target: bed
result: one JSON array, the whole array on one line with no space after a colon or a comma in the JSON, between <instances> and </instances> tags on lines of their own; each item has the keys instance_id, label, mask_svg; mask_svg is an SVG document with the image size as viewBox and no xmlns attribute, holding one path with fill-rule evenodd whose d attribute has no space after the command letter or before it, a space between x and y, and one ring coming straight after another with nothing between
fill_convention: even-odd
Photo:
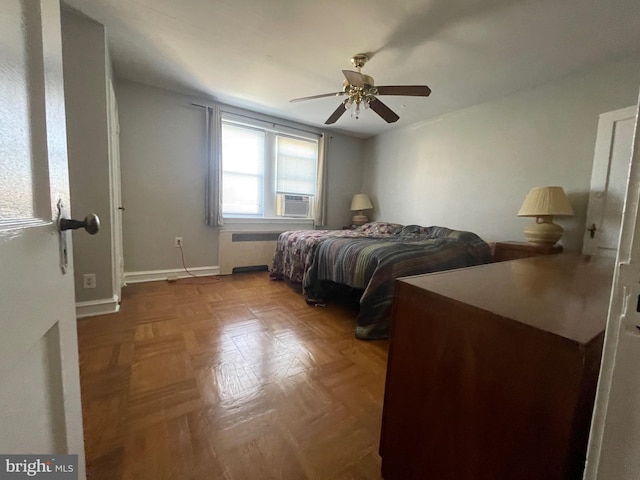
<instances>
[{"instance_id":1,"label":"bed","mask_svg":"<svg viewBox=\"0 0 640 480\"><path fill-rule=\"evenodd\" d=\"M308 230L286 231L279 235L270 271L271 278L287 280L294 283L302 284L317 248L323 241L329 238L347 238L380 237L385 238L401 233L403 225L386 222L370 222L356 229L332 230Z\"/></svg>"},{"instance_id":2,"label":"bed","mask_svg":"<svg viewBox=\"0 0 640 480\"><path fill-rule=\"evenodd\" d=\"M362 292L360 299L360 309L356 322L356 337L363 339L376 339L388 337L389 332L394 282L396 278L487 263L491 261L490 247L474 233L434 226L424 227L413 225L405 227L395 224L384 224L381 229L375 226L353 231L311 231L285 232L279 238L271 274L271 278L286 278L302 284L304 296L308 303L317 305L324 304L332 285L342 284ZM293 269L291 263L297 264Z\"/></svg>"}]
</instances>

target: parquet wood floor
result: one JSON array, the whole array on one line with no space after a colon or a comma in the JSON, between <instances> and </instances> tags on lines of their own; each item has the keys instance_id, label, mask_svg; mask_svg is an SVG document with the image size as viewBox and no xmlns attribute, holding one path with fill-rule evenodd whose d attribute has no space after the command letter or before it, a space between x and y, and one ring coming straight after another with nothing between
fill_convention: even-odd
<instances>
[{"instance_id":1,"label":"parquet wood floor","mask_svg":"<svg viewBox=\"0 0 640 480\"><path fill-rule=\"evenodd\" d=\"M272 282L264 271L212 278L138 284L126 287L120 313L80 320L78 326L83 413L89 479L261 479L380 479L379 439L388 341L363 342L354 338L355 309L346 302L333 302L324 308L308 307L300 293L285 282Z\"/></svg>"}]
</instances>

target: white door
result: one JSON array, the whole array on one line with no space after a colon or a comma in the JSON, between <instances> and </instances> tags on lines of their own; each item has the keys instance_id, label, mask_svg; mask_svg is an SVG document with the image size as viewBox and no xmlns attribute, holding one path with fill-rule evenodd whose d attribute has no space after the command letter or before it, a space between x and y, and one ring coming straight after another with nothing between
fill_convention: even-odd
<instances>
[{"instance_id":1,"label":"white door","mask_svg":"<svg viewBox=\"0 0 640 480\"><path fill-rule=\"evenodd\" d=\"M59 4L57 0L2 0L0 6L0 181L0 453L5 454L79 454L79 478L84 478L84 454L72 266L66 273L62 273L60 239L56 224L58 199L69 205L69 200Z\"/></svg>"},{"instance_id":2,"label":"white door","mask_svg":"<svg viewBox=\"0 0 640 480\"><path fill-rule=\"evenodd\" d=\"M589 200L587 212L585 233L583 241L583 253L588 254L615 257L618 245L623 206L628 176L634 128L635 106L600 114L594 156Z\"/></svg>"},{"instance_id":3,"label":"white door","mask_svg":"<svg viewBox=\"0 0 640 480\"><path fill-rule=\"evenodd\" d=\"M117 302L121 302L121 293L124 282L124 268L122 234L122 214L124 210L122 204L120 166L119 125L118 114L118 109L114 90L111 82L109 79L107 91L108 109L109 158L110 166L111 214L112 236L113 282L113 290Z\"/></svg>"},{"instance_id":4,"label":"white door","mask_svg":"<svg viewBox=\"0 0 640 480\"><path fill-rule=\"evenodd\" d=\"M590 480L603 479L640 479L640 375L638 370L640 363L640 225L638 220L640 199L640 137L637 123L638 113L636 106L634 131L635 136L627 189L618 251L600 375L590 438L585 478Z\"/></svg>"}]
</instances>

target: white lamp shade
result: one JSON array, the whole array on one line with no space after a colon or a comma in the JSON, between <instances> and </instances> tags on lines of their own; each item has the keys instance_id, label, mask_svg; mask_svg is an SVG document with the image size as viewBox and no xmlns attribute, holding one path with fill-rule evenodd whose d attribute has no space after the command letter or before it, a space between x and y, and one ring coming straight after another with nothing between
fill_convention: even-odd
<instances>
[{"instance_id":1,"label":"white lamp shade","mask_svg":"<svg viewBox=\"0 0 640 480\"><path fill-rule=\"evenodd\" d=\"M350 211L359 211L363 210L372 209L373 207L369 198L366 194L361 193L359 194L355 194L352 200Z\"/></svg>"},{"instance_id":2,"label":"white lamp shade","mask_svg":"<svg viewBox=\"0 0 640 480\"><path fill-rule=\"evenodd\" d=\"M570 203L562 187L556 186L551 186L547 187L533 187L526 197L523 204L518 213L518 216L527 216L531 217L548 216L573 216L574 212Z\"/></svg>"}]
</instances>

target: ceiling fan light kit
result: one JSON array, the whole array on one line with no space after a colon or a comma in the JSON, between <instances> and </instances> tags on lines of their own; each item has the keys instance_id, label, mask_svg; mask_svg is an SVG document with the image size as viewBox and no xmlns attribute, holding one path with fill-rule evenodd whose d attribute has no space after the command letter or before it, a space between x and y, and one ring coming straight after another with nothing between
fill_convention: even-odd
<instances>
[{"instance_id":1,"label":"ceiling fan light kit","mask_svg":"<svg viewBox=\"0 0 640 480\"><path fill-rule=\"evenodd\" d=\"M400 117L394 112L377 97L381 95L429 96L431 89L425 85L381 86L376 88L374 80L371 76L362 74L361 69L369 59L366 54L356 54L351 59L351 63L357 68L357 72L348 70L341 71L345 77L342 91L294 99L290 102L295 102L333 96L347 96L337 108L325 122L325 124L334 124L347 110L351 110L351 116L358 119L362 110L371 109L388 123L396 122Z\"/></svg>"}]
</instances>

